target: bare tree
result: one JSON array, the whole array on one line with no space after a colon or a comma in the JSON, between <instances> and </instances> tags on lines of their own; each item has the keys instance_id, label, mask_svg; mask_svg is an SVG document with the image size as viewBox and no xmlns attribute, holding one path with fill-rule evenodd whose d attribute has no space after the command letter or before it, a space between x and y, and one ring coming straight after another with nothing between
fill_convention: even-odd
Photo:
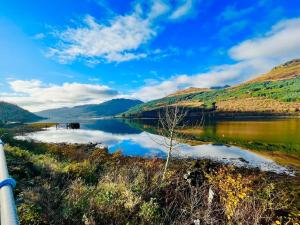
<instances>
[{"instance_id":1,"label":"bare tree","mask_svg":"<svg viewBox=\"0 0 300 225\"><path fill-rule=\"evenodd\" d=\"M165 179L165 177L169 164L172 153L179 143L178 144L179 135L177 131L176 133L176 129L179 129L184 127L184 121L183 121L187 114L187 111L182 107L177 106L179 105L175 105L173 106L167 106L163 107L163 109L159 111L158 115L159 119L159 130L164 138L163 142L159 144L163 145L167 150L168 150L166 162L164 168L163 175L163 179Z\"/></svg>"}]
</instances>

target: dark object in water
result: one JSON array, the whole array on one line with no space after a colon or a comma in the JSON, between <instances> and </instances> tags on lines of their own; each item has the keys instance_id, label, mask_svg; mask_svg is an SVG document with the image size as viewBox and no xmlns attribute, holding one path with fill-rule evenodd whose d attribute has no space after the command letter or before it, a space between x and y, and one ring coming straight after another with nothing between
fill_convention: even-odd
<instances>
[{"instance_id":1,"label":"dark object in water","mask_svg":"<svg viewBox=\"0 0 300 225\"><path fill-rule=\"evenodd\" d=\"M67 129L80 129L80 123L67 123Z\"/></svg>"}]
</instances>

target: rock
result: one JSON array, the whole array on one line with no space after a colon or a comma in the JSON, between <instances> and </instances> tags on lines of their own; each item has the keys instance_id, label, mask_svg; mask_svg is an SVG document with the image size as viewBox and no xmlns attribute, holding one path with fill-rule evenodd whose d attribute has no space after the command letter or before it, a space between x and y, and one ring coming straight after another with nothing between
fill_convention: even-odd
<instances>
[{"instance_id":1,"label":"rock","mask_svg":"<svg viewBox=\"0 0 300 225\"><path fill-rule=\"evenodd\" d=\"M216 170L217 167L218 169L218 164L210 160L198 160L194 161L190 170L185 174L184 173L184 178L187 182L193 186L198 187L202 185L206 180L205 173L210 173Z\"/></svg>"},{"instance_id":2,"label":"rock","mask_svg":"<svg viewBox=\"0 0 300 225\"><path fill-rule=\"evenodd\" d=\"M200 186L204 183L205 179L205 177L204 173L201 168L200 162L201 161L197 160L192 167L191 171L190 169L185 175L184 173L184 179L191 185L195 187L199 187Z\"/></svg>"}]
</instances>

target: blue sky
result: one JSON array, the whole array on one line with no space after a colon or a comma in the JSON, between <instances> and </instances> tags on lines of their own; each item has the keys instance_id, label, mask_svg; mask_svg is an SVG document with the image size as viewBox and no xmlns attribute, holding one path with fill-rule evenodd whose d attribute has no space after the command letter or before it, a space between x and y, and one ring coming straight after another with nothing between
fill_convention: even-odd
<instances>
[{"instance_id":1,"label":"blue sky","mask_svg":"<svg viewBox=\"0 0 300 225\"><path fill-rule=\"evenodd\" d=\"M15 103L27 109L34 111L51 108L101 102L114 98L124 97L140 99L146 101L164 96L179 89L192 86L199 87L208 87L227 84L232 85L254 77L267 71L275 65L300 56L300 0L267 0L255 1L221 0L135 0L131 1L117 0L88 0L74 1L68 0L36 1L32 0L22 1L12 0L8 1L0 0L0 99Z\"/></svg>"}]
</instances>

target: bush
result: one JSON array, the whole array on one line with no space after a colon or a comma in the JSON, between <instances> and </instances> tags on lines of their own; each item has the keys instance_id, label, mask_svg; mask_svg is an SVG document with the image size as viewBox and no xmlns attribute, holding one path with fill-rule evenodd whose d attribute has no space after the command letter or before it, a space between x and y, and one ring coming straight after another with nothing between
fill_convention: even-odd
<instances>
[{"instance_id":1,"label":"bush","mask_svg":"<svg viewBox=\"0 0 300 225\"><path fill-rule=\"evenodd\" d=\"M24 224L37 225L42 224L42 222L40 218L41 208L33 204L23 203L17 207L17 209L20 219L20 224Z\"/></svg>"},{"instance_id":2,"label":"bush","mask_svg":"<svg viewBox=\"0 0 300 225\"><path fill-rule=\"evenodd\" d=\"M146 202L145 202L141 205L139 215L142 219L145 222L153 224L159 224L160 216L160 208L155 198L151 198L150 201Z\"/></svg>"}]
</instances>

